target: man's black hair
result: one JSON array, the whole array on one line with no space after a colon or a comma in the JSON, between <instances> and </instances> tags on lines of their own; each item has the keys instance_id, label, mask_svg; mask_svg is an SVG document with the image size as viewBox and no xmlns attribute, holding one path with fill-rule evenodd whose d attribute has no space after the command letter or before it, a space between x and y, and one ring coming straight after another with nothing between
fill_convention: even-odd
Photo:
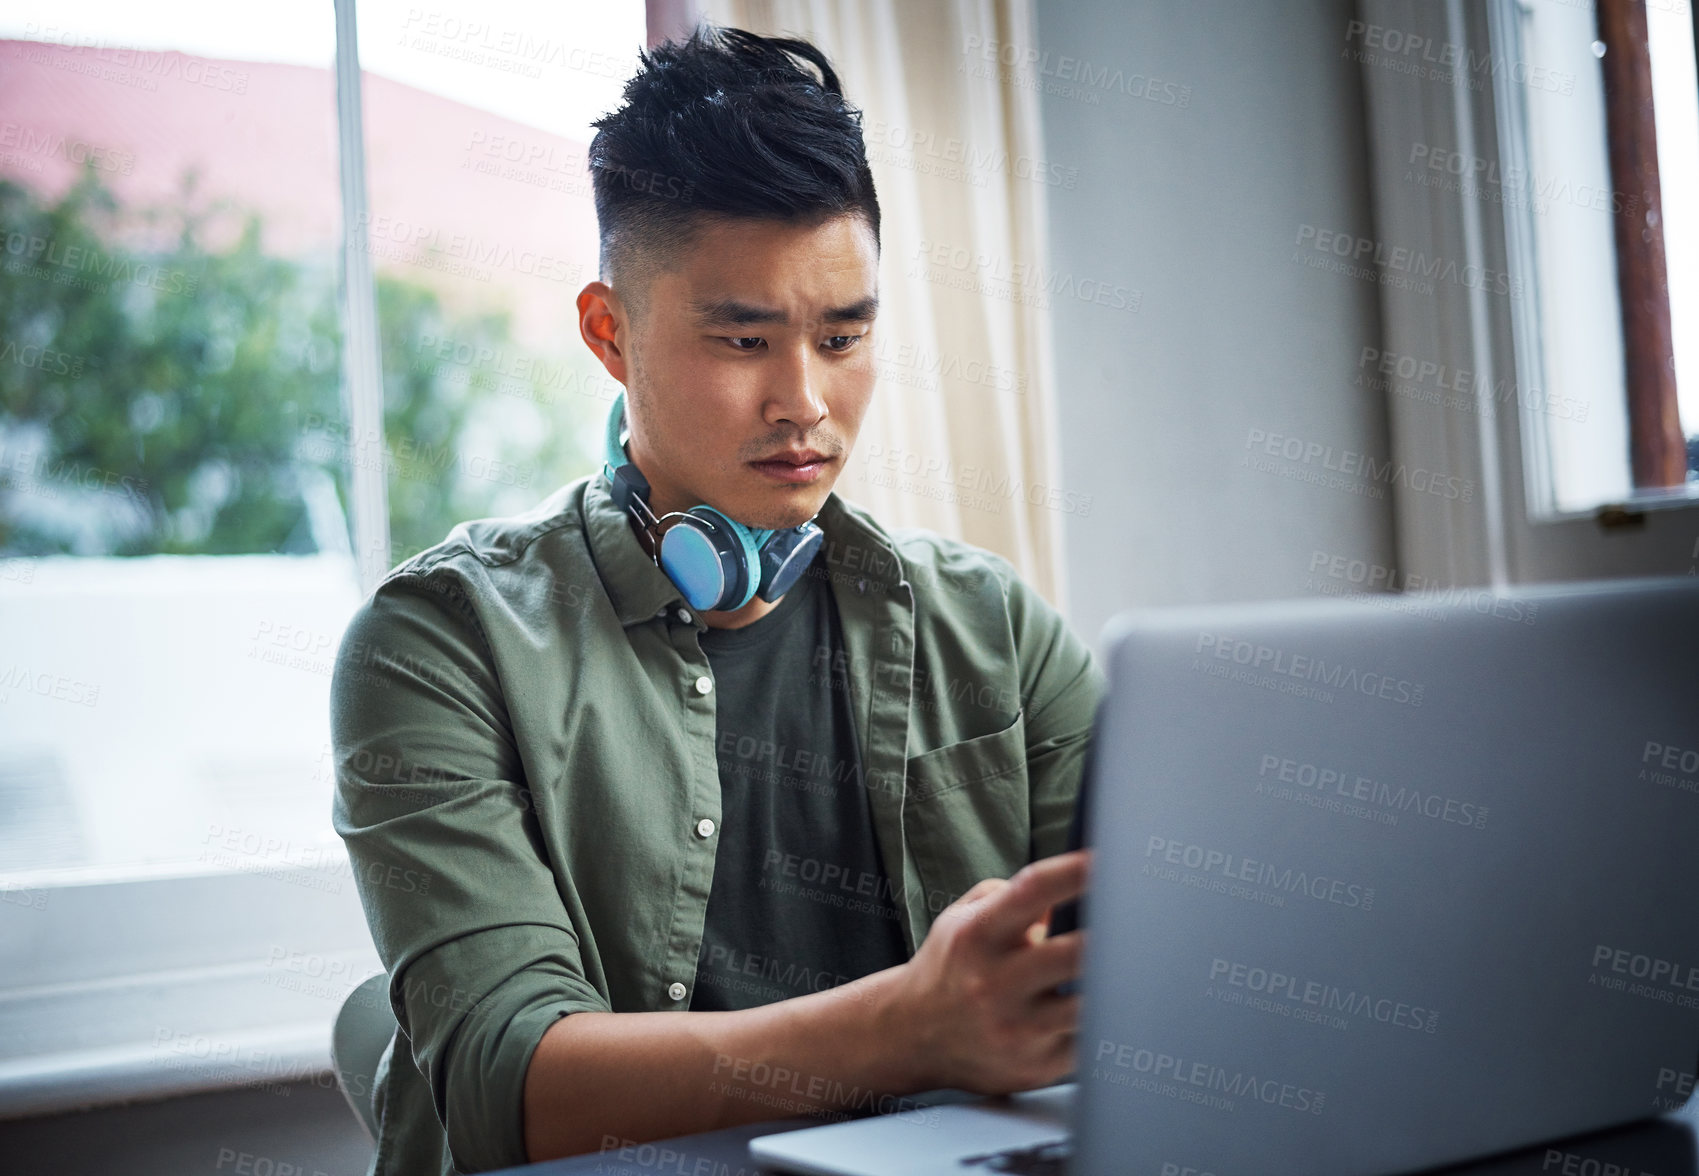
<instances>
[{"instance_id":1,"label":"man's black hair","mask_svg":"<svg viewBox=\"0 0 1699 1176\"><path fill-rule=\"evenodd\" d=\"M846 103L837 76L822 51L806 40L764 37L741 29L702 24L683 42L667 42L640 54L641 68L625 87L623 106L597 120L588 155L600 236L600 268L603 281L630 280L623 294L639 297L652 272L666 268L707 217L766 219L806 224L845 214L862 214L878 242L880 214L861 130L861 112ZM819 69L818 77L798 63L799 58Z\"/></svg>"}]
</instances>

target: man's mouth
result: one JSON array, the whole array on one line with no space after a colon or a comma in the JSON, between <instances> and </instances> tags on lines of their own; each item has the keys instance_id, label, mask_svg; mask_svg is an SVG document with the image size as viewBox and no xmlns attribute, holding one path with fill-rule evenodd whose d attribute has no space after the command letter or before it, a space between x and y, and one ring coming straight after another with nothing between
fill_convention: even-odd
<instances>
[{"instance_id":1,"label":"man's mouth","mask_svg":"<svg viewBox=\"0 0 1699 1176\"><path fill-rule=\"evenodd\" d=\"M804 483L814 480L827 467L831 459L815 450L789 450L749 463L757 470L776 480L787 483Z\"/></svg>"}]
</instances>

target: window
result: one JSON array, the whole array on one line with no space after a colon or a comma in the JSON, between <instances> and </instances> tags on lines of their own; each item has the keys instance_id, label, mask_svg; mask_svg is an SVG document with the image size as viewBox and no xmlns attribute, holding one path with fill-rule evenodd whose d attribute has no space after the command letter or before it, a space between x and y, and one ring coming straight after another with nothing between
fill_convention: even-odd
<instances>
[{"instance_id":1,"label":"window","mask_svg":"<svg viewBox=\"0 0 1699 1176\"><path fill-rule=\"evenodd\" d=\"M1693 21L1687 0L1655 0L1643 6L1620 0L1531 0L1518 6L1515 36L1529 73L1562 83L1520 88L1527 156L1525 172L1505 172L1506 213L1525 216L1532 226L1531 268L1538 308L1537 349L1521 357L1550 403L1567 410L1524 413L1528 505L1536 519L1583 513L1634 499L1685 497L1683 479L1699 479L1699 252L1699 84L1695 78Z\"/></svg>"},{"instance_id":2,"label":"window","mask_svg":"<svg viewBox=\"0 0 1699 1176\"><path fill-rule=\"evenodd\" d=\"M7 867L44 886L60 875L203 862L207 827L260 820L278 836L304 844L316 838L330 793L313 771L328 679L328 644L358 597L337 487L341 466L292 443L291 420L334 411L339 395L338 240L333 31L321 12L300 8L245 29L189 8L150 10L61 3L10 7L0 186L7 246L1 280L0 542L8 559L1 627L0 786L26 816L2 829Z\"/></svg>"},{"instance_id":3,"label":"window","mask_svg":"<svg viewBox=\"0 0 1699 1176\"><path fill-rule=\"evenodd\" d=\"M1674 376L1679 406L1680 431L1686 439L1686 480L1699 479L1699 69L1695 69L1699 33L1689 0L1656 0L1646 7L1653 105L1657 124L1656 155L1662 193L1663 232L1673 344Z\"/></svg>"},{"instance_id":4,"label":"window","mask_svg":"<svg viewBox=\"0 0 1699 1176\"><path fill-rule=\"evenodd\" d=\"M1445 584L1492 584L1684 573L1699 567L1699 483L1648 491L1633 485L1628 355L1650 352L1625 346L1617 229L1645 216L1646 199L1613 175L1607 97L1595 0L1488 0L1481 4L1375 6L1380 52L1363 68L1377 233L1444 274L1454 265L1461 280L1418 291L1383 285L1381 308L1386 347L1402 364L1389 406L1395 460L1468 478L1481 489L1469 502L1403 496L1397 505L1400 570ZM1699 338L1695 323L1692 191L1699 95L1691 79L1693 30L1689 0L1652 0L1647 9L1675 367L1686 436L1699 432L1690 349Z\"/></svg>"},{"instance_id":5,"label":"window","mask_svg":"<svg viewBox=\"0 0 1699 1176\"><path fill-rule=\"evenodd\" d=\"M451 0L426 7L404 0L362 0L359 9L368 193L364 230L377 285L376 300L384 354L385 451L371 454L346 421L319 430L334 448L360 460L379 458L387 473L392 563L440 540L456 521L528 508L554 487L596 468L606 410L619 389L577 337L575 299L597 272L596 224L585 157L593 118L616 106L644 36L642 4L567 7L538 0Z\"/></svg>"},{"instance_id":6,"label":"window","mask_svg":"<svg viewBox=\"0 0 1699 1176\"><path fill-rule=\"evenodd\" d=\"M377 967L342 846L331 828L327 690L340 632L378 570L440 539L460 519L525 508L592 467L609 389L576 337L573 298L596 271L595 224L584 165L589 120L616 104L644 34L637 0L572 12L544 3L365 4L339 27L361 34L366 158L346 154L357 98L337 85L338 9L327 3L255 10L207 1L24 0L0 12L0 759L0 1072L0 1111L45 1111L101 1089L118 1096L234 1081L277 1081L324 1068L330 1020L343 993ZM363 276L346 269L345 225L375 283L375 323L357 314ZM375 408L381 428L355 428L360 403ZM346 206L365 165L365 207Z\"/></svg>"}]
</instances>

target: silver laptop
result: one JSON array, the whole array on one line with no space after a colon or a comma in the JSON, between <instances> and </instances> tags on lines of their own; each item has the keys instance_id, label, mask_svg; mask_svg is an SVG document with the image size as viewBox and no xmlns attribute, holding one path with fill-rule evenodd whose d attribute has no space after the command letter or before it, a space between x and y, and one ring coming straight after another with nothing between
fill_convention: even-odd
<instances>
[{"instance_id":1,"label":"silver laptop","mask_svg":"<svg viewBox=\"0 0 1699 1176\"><path fill-rule=\"evenodd\" d=\"M1678 578L1411 596L1123 613L1104 632L1110 689L1097 719L1079 815L1095 853L1075 1082L1018 1095L902 1112L755 1138L749 1151L763 1165L821 1176L897 1176L987 1172L1249 1176L1407 1172L1628 1122L1682 1107L1699 1065L1699 583Z\"/></svg>"}]
</instances>

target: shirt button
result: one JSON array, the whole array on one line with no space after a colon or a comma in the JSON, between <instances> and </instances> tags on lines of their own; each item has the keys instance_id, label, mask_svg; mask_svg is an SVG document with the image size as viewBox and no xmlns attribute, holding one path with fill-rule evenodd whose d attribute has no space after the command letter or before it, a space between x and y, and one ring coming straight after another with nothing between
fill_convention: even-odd
<instances>
[{"instance_id":1,"label":"shirt button","mask_svg":"<svg viewBox=\"0 0 1699 1176\"><path fill-rule=\"evenodd\" d=\"M684 999L687 991L686 987L683 983L674 981L668 988L667 993L670 999L674 1001L678 1001Z\"/></svg>"},{"instance_id":2,"label":"shirt button","mask_svg":"<svg viewBox=\"0 0 1699 1176\"><path fill-rule=\"evenodd\" d=\"M703 818L696 823L695 830L697 836L704 839L709 837L715 832L715 824L713 820L708 818Z\"/></svg>"},{"instance_id":3,"label":"shirt button","mask_svg":"<svg viewBox=\"0 0 1699 1176\"><path fill-rule=\"evenodd\" d=\"M691 623L691 618L690 614L685 608L679 608L675 614L678 620L682 623Z\"/></svg>"},{"instance_id":4,"label":"shirt button","mask_svg":"<svg viewBox=\"0 0 1699 1176\"><path fill-rule=\"evenodd\" d=\"M705 696L710 693L713 687L712 679L708 676L704 675L697 678L694 683L694 689L697 694Z\"/></svg>"}]
</instances>

